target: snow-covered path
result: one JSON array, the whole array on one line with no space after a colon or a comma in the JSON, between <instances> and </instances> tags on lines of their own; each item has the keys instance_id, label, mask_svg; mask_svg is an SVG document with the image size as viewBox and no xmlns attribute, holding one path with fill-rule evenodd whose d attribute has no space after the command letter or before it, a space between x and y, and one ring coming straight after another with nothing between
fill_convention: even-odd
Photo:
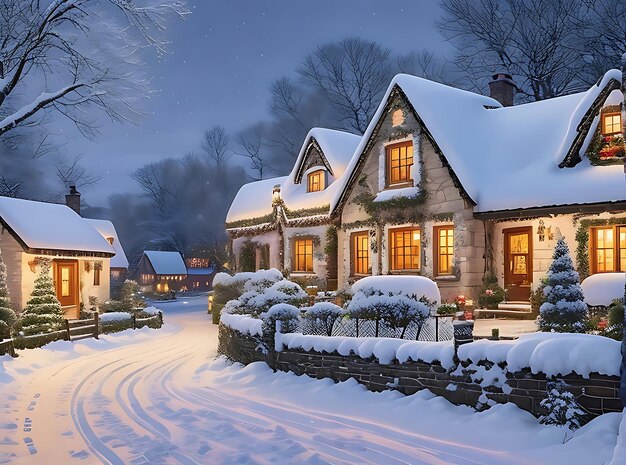
<instances>
[{"instance_id":1,"label":"snow-covered path","mask_svg":"<svg viewBox=\"0 0 626 465\"><path fill-rule=\"evenodd\" d=\"M563 447L563 431L539 426L534 418L512 406L500 406L479 414L424 393L406 398L393 391L374 395L352 381L338 384L270 371L265 365L233 366L221 360L214 361L217 333L205 312L205 298L191 298L183 302L163 304L167 324L161 331L141 330L72 344L60 341L48 349L23 352L18 360L1 359L0 394L3 416L0 422L0 463L70 464L74 463L149 464L378 464L487 465L512 464L603 464L610 460L620 415L608 415L591 423Z\"/></svg>"}]
</instances>

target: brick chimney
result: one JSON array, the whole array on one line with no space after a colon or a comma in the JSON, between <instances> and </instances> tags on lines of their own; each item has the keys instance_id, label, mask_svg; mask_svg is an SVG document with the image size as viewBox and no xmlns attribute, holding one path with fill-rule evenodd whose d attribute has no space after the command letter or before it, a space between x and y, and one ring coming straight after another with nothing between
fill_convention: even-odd
<instances>
[{"instance_id":1,"label":"brick chimney","mask_svg":"<svg viewBox=\"0 0 626 465\"><path fill-rule=\"evenodd\" d=\"M78 214L80 215L80 204L81 194L77 190L75 184L70 184L70 192L65 197L66 201L66 205L72 209Z\"/></svg>"},{"instance_id":2,"label":"brick chimney","mask_svg":"<svg viewBox=\"0 0 626 465\"><path fill-rule=\"evenodd\" d=\"M511 75L504 73L499 73L492 76L492 81L489 81L490 97L500 102L504 106L513 106L514 95L515 95L517 88L513 80Z\"/></svg>"}]
</instances>

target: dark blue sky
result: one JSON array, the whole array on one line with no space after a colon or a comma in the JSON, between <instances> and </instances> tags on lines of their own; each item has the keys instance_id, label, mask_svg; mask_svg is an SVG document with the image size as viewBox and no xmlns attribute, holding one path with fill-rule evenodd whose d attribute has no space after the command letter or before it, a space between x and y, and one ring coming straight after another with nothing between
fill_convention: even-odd
<instances>
[{"instance_id":1,"label":"dark blue sky","mask_svg":"<svg viewBox=\"0 0 626 465\"><path fill-rule=\"evenodd\" d=\"M404 53L425 48L443 53L450 49L441 40L434 24L440 13L437 0L416 1L328 0L303 1L289 0L245 0L224 2L210 1L188 1L192 14L184 21L174 21L169 24L170 54L159 60L154 56L146 56L146 71L156 92L142 107L146 115L138 126L102 122L102 134L94 141L87 141L74 131L64 131L69 139L63 150L69 155L85 154L85 165L103 177L97 189L83 191L85 199L93 205L105 205L107 196L114 192L137 191L127 174L146 163L199 150L200 139L203 130L219 124L234 132L260 119L268 118L268 87L273 80L285 74L295 76L294 70L303 57L318 45L350 36L358 36L378 41L398 53Z\"/></svg>"}]
</instances>

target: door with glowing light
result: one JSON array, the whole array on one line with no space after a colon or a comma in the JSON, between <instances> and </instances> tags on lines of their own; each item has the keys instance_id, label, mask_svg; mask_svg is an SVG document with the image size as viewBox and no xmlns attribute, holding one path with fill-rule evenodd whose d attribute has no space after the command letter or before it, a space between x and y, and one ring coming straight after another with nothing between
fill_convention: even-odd
<instances>
[{"instance_id":1,"label":"door with glowing light","mask_svg":"<svg viewBox=\"0 0 626 465\"><path fill-rule=\"evenodd\" d=\"M78 293L79 289L78 278L78 260L59 260L54 262L54 270L56 295L65 313L66 318L71 319L79 317L79 297Z\"/></svg>"},{"instance_id":2,"label":"door with glowing light","mask_svg":"<svg viewBox=\"0 0 626 465\"><path fill-rule=\"evenodd\" d=\"M507 301L529 301L532 282L532 227L523 227L504 230L505 253L505 266L504 283L507 290Z\"/></svg>"}]
</instances>

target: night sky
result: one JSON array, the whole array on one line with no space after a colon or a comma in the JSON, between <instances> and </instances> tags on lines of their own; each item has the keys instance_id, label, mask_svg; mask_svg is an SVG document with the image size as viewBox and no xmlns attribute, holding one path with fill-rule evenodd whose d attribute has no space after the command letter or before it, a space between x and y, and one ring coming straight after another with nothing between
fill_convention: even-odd
<instances>
[{"instance_id":1,"label":"night sky","mask_svg":"<svg viewBox=\"0 0 626 465\"><path fill-rule=\"evenodd\" d=\"M268 116L269 83L283 75L295 77L295 69L303 58L319 44L352 36L375 40L399 53L426 48L441 53L449 53L449 45L443 43L434 25L440 14L438 1L315 0L307 2L291 0L253 0L222 2L210 0L187 2L192 14L184 21L173 21L169 23L170 54L160 59L153 54L146 54L146 71L156 92L143 106L142 110L146 115L139 125L120 125L103 120L100 127L102 134L94 141L86 140L69 126L62 129L69 142L61 149L69 156L84 154L84 164L103 178L95 189L83 191L84 197L91 205L106 205L106 198L113 192L137 191L127 173L149 162L172 156L176 157L199 150L202 131L219 123L232 133Z\"/></svg>"}]
</instances>

